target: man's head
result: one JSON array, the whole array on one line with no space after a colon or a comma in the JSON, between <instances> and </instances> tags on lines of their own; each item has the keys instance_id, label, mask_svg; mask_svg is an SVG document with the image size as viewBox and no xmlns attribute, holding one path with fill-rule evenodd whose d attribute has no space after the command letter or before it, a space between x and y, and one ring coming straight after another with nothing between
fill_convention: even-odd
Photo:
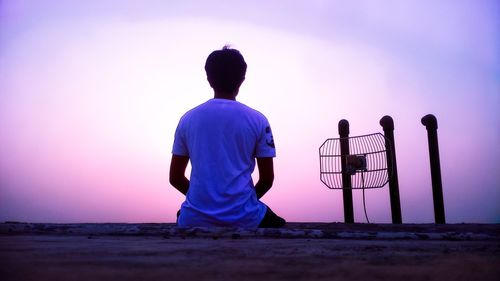
<instances>
[{"instance_id":1,"label":"man's head","mask_svg":"<svg viewBox=\"0 0 500 281\"><path fill-rule=\"evenodd\" d=\"M239 51L235 49L231 49L227 46L224 46L222 50L217 50L211 53L206 60L205 69L207 74L207 78L211 86L217 94L231 95L235 96L238 92L240 86L244 80L247 67L247 65L243 57Z\"/></svg>"}]
</instances>

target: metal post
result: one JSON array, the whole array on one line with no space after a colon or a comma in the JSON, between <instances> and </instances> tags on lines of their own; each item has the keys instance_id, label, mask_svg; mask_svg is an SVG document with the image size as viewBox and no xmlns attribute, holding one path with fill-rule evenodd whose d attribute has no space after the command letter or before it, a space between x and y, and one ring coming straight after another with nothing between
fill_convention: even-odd
<instances>
[{"instance_id":1,"label":"metal post","mask_svg":"<svg viewBox=\"0 0 500 281\"><path fill-rule=\"evenodd\" d=\"M445 215L443 195L441 174L439 152L437 132L438 125L437 124L437 120L435 116L430 114L424 116L421 120L422 124L426 127L427 131L428 139L429 152L431 173L432 184L433 198L435 218L435 222L439 224L445 224Z\"/></svg>"},{"instance_id":2,"label":"metal post","mask_svg":"<svg viewBox=\"0 0 500 281\"><path fill-rule=\"evenodd\" d=\"M338 122L338 127L340 138L341 162L342 175L343 195L343 199L344 215L345 223L354 223L353 204L352 190L351 175L347 173L347 164L345 160L347 155L349 155L349 121L343 119Z\"/></svg>"},{"instance_id":3,"label":"metal post","mask_svg":"<svg viewBox=\"0 0 500 281\"><path fill-rule=\"evenodd\" d=\"M394 129L394 124L393 120L391 116L386 115L380 119L379 123L383 128L386 139L385 144L386 148L387 162L389 178L389 188L391 209L392 219L392 224L402 224L402 219L400 201L399 188L397 166L396 157L394 135L393 133Z\"/></svg>"}]
</instances>

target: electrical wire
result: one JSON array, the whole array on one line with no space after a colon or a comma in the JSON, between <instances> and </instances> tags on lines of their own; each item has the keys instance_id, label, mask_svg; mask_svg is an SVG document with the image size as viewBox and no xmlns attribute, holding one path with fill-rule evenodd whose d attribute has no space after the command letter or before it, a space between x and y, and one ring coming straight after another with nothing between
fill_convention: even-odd
<instances>
[{"instance_id":1,"label":"electrical wire","mask_svg":"<svg viewBox=\"0 0 500 281\"><path fill-rule=\"evenodd\" d=\"M365 173L361 172L362 188L363 186L362 190L363 200L363 204L365 216L367 223L371 223L370 222L368 218L366 207L365 192L364 178L364 174Z\"/></svg>"}]
</instances>

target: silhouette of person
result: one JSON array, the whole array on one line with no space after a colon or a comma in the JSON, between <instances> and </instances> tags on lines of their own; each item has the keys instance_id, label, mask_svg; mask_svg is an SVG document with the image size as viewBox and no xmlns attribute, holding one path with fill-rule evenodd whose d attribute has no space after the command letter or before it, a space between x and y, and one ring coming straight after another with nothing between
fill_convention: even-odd
<instances>
[{"instance_id":1,"label":"silhouette of person","mask_svg":"<svg viewBox=\"0 0 500 281\"><path fill-rule=\"evenodd\" d=\"M187 196L178 213L178 225L182 227L203 226L226 226L250 228L263 227L281 227L286 223L284 219L278 216L267 206L259 200L272 186L274 178L273 159L276 155L275 146L270 125L266 117L259 112L237 101L236 97L245 78L247 64L238 50L224 46L222 50L213 51L207 58L205 66L208 81L214 92L214 98L190 110L181 117L175 132L169 178L171 185ZM257 161L259 178L255 186L251 177ZM191 161L191 172L189 180L185 175L187 164Z\"/></svg>"}]
</instances>

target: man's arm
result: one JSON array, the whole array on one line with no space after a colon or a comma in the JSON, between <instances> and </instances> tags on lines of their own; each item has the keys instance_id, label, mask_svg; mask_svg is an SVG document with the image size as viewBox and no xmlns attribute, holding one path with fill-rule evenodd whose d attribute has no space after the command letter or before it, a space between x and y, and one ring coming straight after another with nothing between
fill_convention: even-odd
<instances>
[{"instance_id":1,"label":"man's arm","mask_svg":"<svg viewBox=\"0 0 500 281\"><path fill-rule=\"evenodd\" d=\"M259 172L259 179L255 186L255 190L256 194L259 199L271 188L274 180L274 176L273 159L272 157L268 157L264 158L257 158L257 164Z\"/></svg>"},{"instance_id":2,"label":"man's arm","mask_svg":"<svg viewBox=\"0 0 500 281\"><path fill-rule=\"evenodd\" d=\"M189 156L181 156L173 154L171 159L169 179L171 185L185 195L187 194L189 187L189 180L185 177L185 173L189 160Z\"/></svg>"}]
</instances>

